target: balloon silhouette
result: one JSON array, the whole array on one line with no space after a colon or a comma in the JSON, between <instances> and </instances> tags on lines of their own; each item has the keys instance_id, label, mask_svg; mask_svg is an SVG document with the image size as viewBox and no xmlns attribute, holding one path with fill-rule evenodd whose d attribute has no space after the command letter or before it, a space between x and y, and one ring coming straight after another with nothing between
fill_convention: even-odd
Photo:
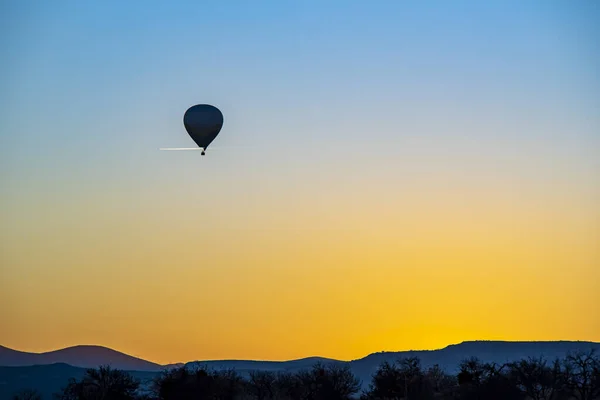
<instances>
[{"instance_id":1,"label":"balloon silhouette","mask_svg":"<svg viewBox=\"0 0 600 400\"><path fill-rule=\"evenodd\" d=\"M223 125L223 115L219 109L211 105L205 104L191 106L184 114L183 122L186 130L192 139L202 150L202 155L205 155L205 151L210 144L218 135Z\"/></svg>"}]
</instances>

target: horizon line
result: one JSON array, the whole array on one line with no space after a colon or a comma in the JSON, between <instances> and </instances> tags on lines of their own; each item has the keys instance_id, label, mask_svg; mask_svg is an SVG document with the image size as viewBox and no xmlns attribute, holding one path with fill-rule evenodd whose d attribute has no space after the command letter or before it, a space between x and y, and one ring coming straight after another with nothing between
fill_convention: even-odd
<instances>
[{"instance_id":1,"label":"horizon line","mask_svg":"<svg viewBox=\"0 0 600 400\"><path fill-rule=\"evenodd\" d=\"M188 361L181 361L162 363L154 361L132 353L128 353L105 345L97 344L77 344L45 351L37 352L21 350L0 344L0 348L4 348L13 351L37 355L41 355L81 347L94 347L108 350L149 363L162 367L171 365L180 364L211 362L264 362L281 363L299 361L314 358L319 358L333 361L344 362L350 362L362 359L374 354L391 353L416 352L428 352L444 350L449 347L469 343L491 342L502 343L562 343L566 342L573 343L587 343L600 345L600 342L589 340L575 340L571 339L547 340L510 340L488 339L476 339L474 340L464 340L460 342L448 344L442 347L427 349L384 350L371 352L361 357L350 359L341 359L317 355L288 359L251 359L235 358L213 359L196 359Z\"/></svg>"}]
</instances>

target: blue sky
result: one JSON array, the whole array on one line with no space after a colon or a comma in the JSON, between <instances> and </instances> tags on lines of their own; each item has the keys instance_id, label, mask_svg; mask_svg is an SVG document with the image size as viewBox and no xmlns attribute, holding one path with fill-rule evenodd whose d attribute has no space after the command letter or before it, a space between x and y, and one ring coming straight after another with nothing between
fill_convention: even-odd
<instances>
[{"instance_id":1,"label":"blue sky","mask_svg":"<svg viewBox=\"0 0 600 400\"><path fill-rule=\"evenodd\" d=\"M600 97L598 5L592 1L573 3L557 1L507 2L379 2L375 4L336 2L173 2L50 2L5 2L3 6L3 63L0 67L2 94L0 98L0 152L4 179L14 206L20 197L45 187L58 187L72 195L87 186L93 191L142 190L155 182L185 186L196 180L198 191L208 182L222 188L224 184L249 185L309 190L312 185L354 179L356 183L393 180L396 173L414 180L430 179L415 171L440 175L449 170L475 181L491 175L497 180L524 179L577 181L582 184L597 177ZM226 117L222 133L212 146L221 146L219 157L205 157L201 168L194 154L156 152L156 148L192 145L181 124L184 110L195 103L210 103L220 107Z\"/></svg>"},{"instance_id":2,"label":"blue sky","mask_svg":"<svg viewBox=\"0 0 600 400\"><path fill-rule=\"evenodd\" d=\"M213 162L214 168L239 168L254 159L252 167L273 175L272 162L282 163L281 174L304 167L308 173L325 174L325 166L338 165L344 169L357 162L379 174L378 160L387 159L399 168L429 154L438 161L448 157L521 157L524 168L562 154L567 168L589 171L598 142L599 105L598 5L591 1L574 3L560 2L379 2L375 4L336 2L171 2L11 2L3 4L3 64L0 68L2 86L0 134L4 178L17 183L50 175L69 176L77 173L114 183L129 170L138 181L163 172L170 175L175 171L160 163L184 163L173 168L189 168L190 155L157 153L155 148L191 145L180 120L189 105L205 102L219 106L225 114L225 129L213 146L259 146L261 152L232 147Z\"/></svg>"}]
</instances>

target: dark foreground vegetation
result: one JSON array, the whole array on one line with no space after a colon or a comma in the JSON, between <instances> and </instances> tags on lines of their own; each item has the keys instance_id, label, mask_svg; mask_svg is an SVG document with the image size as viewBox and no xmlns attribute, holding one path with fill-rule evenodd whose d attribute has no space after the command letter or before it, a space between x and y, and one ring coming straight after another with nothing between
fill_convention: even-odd
<instances>
[{"instance_id":1,"label":"dark foreground vegetation","mask_svg":"<svg viewBox=\"0 0 600 400\"><path fill-rule=\"evenodd\" d=\"M436 366L424 369L417 358L406 358L393 363L384 362L373 375L368 390L361 391L361 383L345 364L316 364L310 369L294 373L280 372L255 371L243 376L233 370L223 371L184 367L165 371L150 382L142 382L126 372L108 367L87 370L86 375L80 380L72 379L60 392L55 394L55 400L273 400L334 400L351 399L372 400L427 399L504 400L600 400L600 358L592 351L569 354L566 358L549 361L542 359L526 359L503 365L483 363L476 358L466 359L461 363L459 372L455 375L449 375ZM36 400L41 398L35 391L24 391L14 396L14 400Z\"/></svg>"}]
</instances>

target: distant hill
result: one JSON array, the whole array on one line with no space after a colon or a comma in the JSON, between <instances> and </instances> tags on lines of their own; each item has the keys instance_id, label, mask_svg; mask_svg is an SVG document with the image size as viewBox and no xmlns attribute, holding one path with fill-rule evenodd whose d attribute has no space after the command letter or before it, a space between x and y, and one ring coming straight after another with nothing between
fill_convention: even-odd
<instances>
[{"instance_id":1,"label":"distant hill","mask_svg":"<svg viewBox=\"0 0 600 400\"><path fill-rule=\"evenodd\" d=\"M350 361L342 361L316 357L282 362L266 361L219 360L209 361L197 361L185 364L189 366L204 366L214 369L223 369L234 368L241 373L245 374L253 370L285 371L292 372L308 368L318 361L326 363L348 364L354 373L363 383L365 390L378 367L384 361L393 362L406 357L418 357L424 369L437 364L448 373L457 374L461 361L470 357L476 357L484 362L494 362L499 364L530 357L543 357L549 360L563 358L570 352L594 349L600 353L600 343L577 341L516 342L502 341L469 341L436 350L421 350L373 353L363 358Z\"/></svg>"},{"instance_id":2,"label":"distant hill","mask_svg":"<svg viewBox=\"0 0 600 400\"><path fill-rule=\"evenodd\" d=\"M167 364L163 366L163 370L164 369L170 370L169 369L179 368L185 365L185 363L176 363L172 364Z\"/></svg>"},{"instance_id":3,"label":"distant hill","mask_svg":"<svg viewBox=\"0 0 600 400\"><path fill-rule=\"evenodd\" d=\"M600 343L576 341L532 342L472 341L448 346L437 350L424 350L374 353L362 358L346 362L325 358L313 357L288 361L217 360L197 361L185 364L189 366L205 366L211 369L234 369L246 377L250 371L257 370L284 371L295 372L312 366L317 362L347 364L355 375L362 381L363 388L368 388L372 375L383 361L393 362L402 358L414 356L419 357L424 368L437 364L449 373L456 373L461 361L470 357L476 357L485 362L503 363L530 357L543 357L549 360L563 358L570 352L595 350L600 352ZM86 370L77 367L97 367L102 364L129 371L137 377L145 381L157 375L160 370L184 364L173 364L169 366L162 366L109 349L96 346L77 346L57 351L39 354L18 352L0 346L0 365L14 365L0 368L0 400L8 399L16 391L23 388L37 389L45 394L44 399L51 399L50 394L55 392L65 385L70 377L80 378ZM58 359L62 361L51 361Z\"/></svg>"},{"instance_id":4,"label":"distant hill","mask_svg":"<svg viewBox=\"0 0 600 400\"><path fill-rule=\"evenodd\" d=\"M100 346L80 345L43 353L37 353L23 352L0 346L0 366L21 366L44 365L62 363L77 367L87 368L92 367L94 368L100 365L109 365L117 369L141 371L160 371L164 369L164 366L122 353L105 347Z\"/></svg>"},{"instance_id":5,"label":"distant hill","mask_svg":"<svg viewBox=\"0 0 600 400\"><path fill-rule=\"evenodd\" d=\"M291 371L309 368L319 362L324 363L346 363L343 361L319 357L310 357L301 359L285 361L266 361L244 360L217 360L195 361L184 364L189 367L206 367L210 369L224 370L233 368L239 371L250 371L254 370L273 371Z\"/></svg>"},{"instance_id":6,"label":"distant hill","mask_svg":"<svg viewBox=\"0 0 600 400\"><path fill-rule=\"evenodd\" d=\"M402 358L417 356L421 361L423 368L428 368L437 364L448 373L457 374L460 364L465 358L476 357L483 362L496 363L500 364L531 357L542 357L551 361L557 358L563 358L570 352L595 350L600 352L600 343L579 341L544 341L522 342L496 341L470 341L452 345L439 350L423 351L380 352L371 354L363 358L349 362L353 372L359 379L363 380L363 385L370 380L372 375L383 361L393 362Z\"/></svg>"}]
</instances>

